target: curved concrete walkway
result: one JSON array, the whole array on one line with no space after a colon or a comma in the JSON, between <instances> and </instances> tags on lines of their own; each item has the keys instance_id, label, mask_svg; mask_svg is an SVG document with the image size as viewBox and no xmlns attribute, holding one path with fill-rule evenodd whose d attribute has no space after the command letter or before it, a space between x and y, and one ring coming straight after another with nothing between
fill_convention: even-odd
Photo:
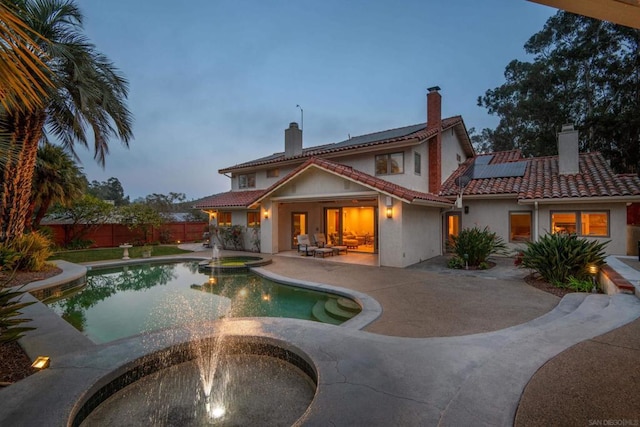
<instances>
[{"instance_id":1,"label":"curved concrete walkway","mask_svg":"<svg viewBox=\"0 0 640 427\"><path fill-rule=\"evenodd\" d=\"M318 373L318 389L311 406L300 421L301 425L475 425L508 426L513 424L520 397L531 377L550 359L576 344L615 329L640 317L640 300L630 295L606 295L572 294L564 298L551 311L539 307L526 314L523 323L496 329L499 319L489 325L479 325L477 330L486 332L458 336L423 338L407 338L290 319L258 319L228 320L223 327L230 334L240 334L270 339L299 351L315 365ZM0 391L0 425L65 425L76 401L108 375L148 352L187 340L178 333L164 334L158 333L149 339L139 336L99 346L85 347L80 351L59 355L50 368ZM428 266L418 266L414 269L371 269L368 274L355 266L351 277L333 263L300 260L302 279L335 285L337 280L353 279L351 286L374 297L382 304L384 314L377 320L390 331L402 324L408 325L416 335L426 333L411 318L384 322L385 314L402 312L421 301L431 301L430 307L438 307L439 292L425 292L418 298L408 290L433 286L426 277L438 282L444 292L448 286L471 295L481 294L484 286L497 286L492 294L494 302L503 297L496 290L507 292L519 281L475 276L467 271L458 279L430 271ZM282 274L294 264L276 261L263 272ZM397 306L385 307L384 299L403 301ZM489 301L477 300L479 306L490 308ZM457 318L465 312L461 309L450 318ZM538 318L532 312L548 312ZM485 310L479 309L475 315L480 316ZM545 293L535 290L531 296ZM559 300L552 296L553 306Z\"/></svg>"}]
</instances>

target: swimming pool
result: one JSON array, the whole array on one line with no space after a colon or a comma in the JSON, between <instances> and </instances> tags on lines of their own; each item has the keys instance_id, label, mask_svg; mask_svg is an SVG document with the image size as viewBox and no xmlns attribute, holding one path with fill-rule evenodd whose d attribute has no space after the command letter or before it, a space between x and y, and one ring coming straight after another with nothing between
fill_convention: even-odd
<instances>
[{"instance_id":1,"label":"swimming pool","mask_svg":"<svg viewBox=\"0 0 640 427\"><path fill-rule=\"evenodd\" d=\"M77 292L53 301L45 301L54 311L96 343L103 343L148 331L195 322L214 320L226 317L284 317L311 320L334 324L340 324L359 313L361 307L353 301L338 295L280 284L249 272L226 274L213 271L205 272L199 271L198 262L182 262L161 264L139 264L106 269L95 269L88 272L86 286Z\"/></svg>"}]
</instances>

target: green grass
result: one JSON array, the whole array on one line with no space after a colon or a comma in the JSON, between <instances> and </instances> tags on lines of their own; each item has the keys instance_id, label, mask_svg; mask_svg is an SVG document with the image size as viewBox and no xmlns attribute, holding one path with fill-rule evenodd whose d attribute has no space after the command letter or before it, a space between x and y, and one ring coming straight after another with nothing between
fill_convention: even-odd
<instances>
[{"instance_id":1,"label":"green grass","mask_svg":"<svg viewBox=\"0 0 640 427\"><path fill-rule=\"evenodd\" d=\"M98 249L79 250L55 252L48 260L63 260L75 263L80 263L121 259L123 255L123 249L119 248L102 248ZM179 249L177 246L171 245L152 246L152 257L157 256L171 255L187 253L191 253L191 251ZM131 259L142 258L142 247L133 247L129 249L129 255Z\"/></svg>"}]
</instances>

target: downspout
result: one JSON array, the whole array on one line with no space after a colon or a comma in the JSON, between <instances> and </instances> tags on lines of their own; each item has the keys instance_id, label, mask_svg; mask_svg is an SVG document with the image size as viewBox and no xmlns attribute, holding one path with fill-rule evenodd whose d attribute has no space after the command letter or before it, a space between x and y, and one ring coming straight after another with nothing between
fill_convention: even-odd
<instances>
[{"instance_id":1,"label":"downspout","mask_svg":"<svg viewBox=\"0 0 640 427\"><path fill-rule=\"evenodd\" d=\"M538 203L536 200L534 203L534 237L533 241L536 242L538 241L539 231L539 208Z\"/></svg>"}]
</instances>

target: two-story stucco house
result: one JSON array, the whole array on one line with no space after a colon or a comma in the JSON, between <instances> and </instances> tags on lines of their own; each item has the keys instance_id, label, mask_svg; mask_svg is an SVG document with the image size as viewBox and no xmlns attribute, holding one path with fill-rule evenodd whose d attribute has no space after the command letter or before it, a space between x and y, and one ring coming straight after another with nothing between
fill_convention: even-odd
<instances>
[{"instance_id":1,"label":"two-story stucco house","mask_svg":"<svg viewBox=\"0 0 640 427\"><path fill-rule=\"evenodd\" d=\"M303 149L301 131L294 122L285 131L285 151L218 170L231 176L231 191L213 196L200 202L196 207L209 212L218 226L241 225L249 227L260 225L261 252L274 253L296 249L298 234L324 233L330 243L349 246L352 251L368 252L377 256L378 265L404 267L445 253L447 239L465 227L488 226L500 235L515 249L521 244L551 230L575 232L596 239L612 240L607 250L613 254L626 254L626 204L640 201L640 179L636 176L614 174L599 153L579 154L576 131L568 130L560 135L560 156L540 158L522 158L517 150L476 156L461 116L442 118L440 88L432 87L427 94L427 119L425 123L354 137L341 142Z\"/></svg>"}]
</instances>

